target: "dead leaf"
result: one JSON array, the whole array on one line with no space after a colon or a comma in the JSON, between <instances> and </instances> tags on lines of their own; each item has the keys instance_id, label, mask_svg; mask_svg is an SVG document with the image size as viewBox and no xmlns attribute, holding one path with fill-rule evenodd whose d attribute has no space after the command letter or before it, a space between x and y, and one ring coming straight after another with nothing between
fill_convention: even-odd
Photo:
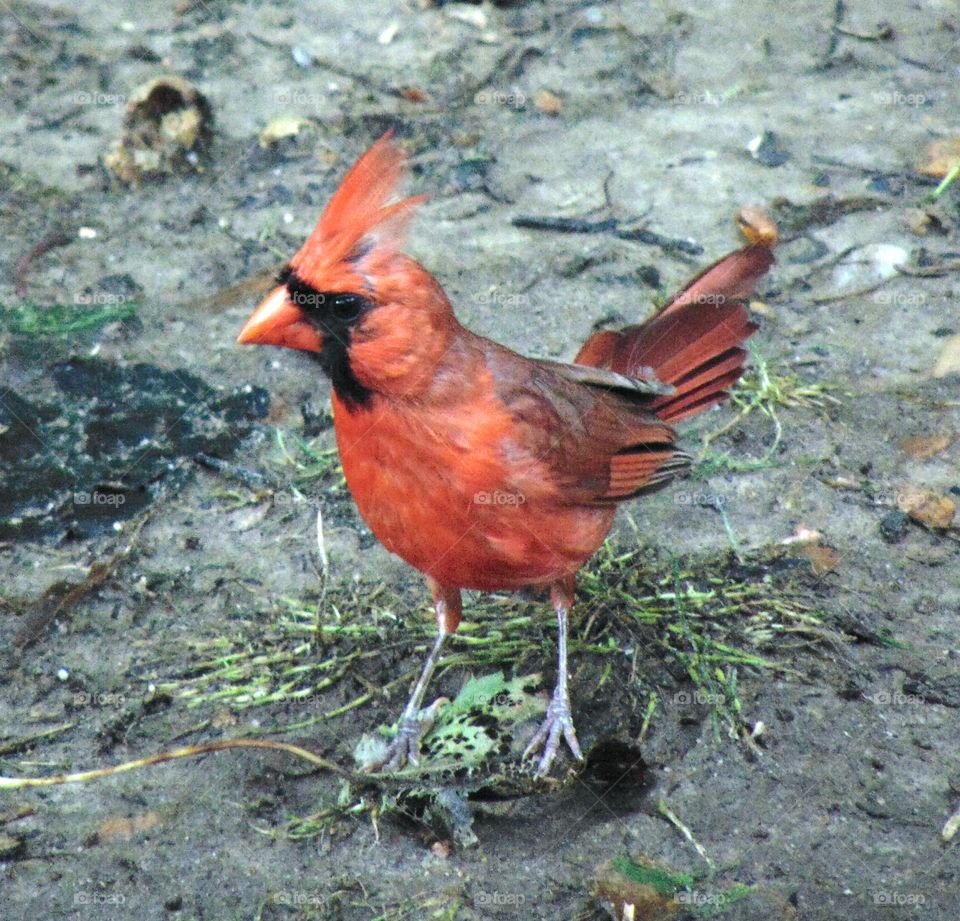
<instances>
[{"instance_id":1,"label":"dead leaf","mask_svg":"<svg viewBox=\"0 0 960 921\"><path fill-rule=\"evenodd\" d=\"M946 339L934 365L932 372L933 378L941 378L960 371L960 333Z\"/></svg>"},{"instance_id":2,"label":"dead leaf","mask_svg":"<svg viewBox=\"0 0 960 921\"><path fill-rule=\"evenodd\" d=\"M942 180L960 161L960 136L953 137L935 140L929 144L924 153L917 168L917 172L923 175Z\"/></svg>"},{"instance_id":3,"label":"dead leaf","mask_svg":"<svg viewBox=\"0 0 960 921\"><path fill-rule=\"evenodd\" d=\"M22 854L24 850L25 844L24 839L6 834L0 834L0 859L7 861L11 861Z\"/></svg>"},{"instance_id":4,"label":"dead leaf","mask_svg":"<svg viewBox=\"0 0 960 921\"><path fill-rule=\"evenodd\" d=\"M259 139L260 147L266 149L285 139L297 137L309 123L309 119L300 116L288 115L281 115L271 120L260 134Z\"/></svg>"},{"instance_id":5,"label":"dead leaf","mask_svg":"<svg viewBox=\"0 0 960 921\"><path fill-rule=\"evenodd\" d=\"M912 519L927 527L941 529L950 527L956 511L955 503L949 498L941 494L914 486L908 485L901 488L897 496L897 507Z\"/></svg>"},{"instance_id":6,"label":"dead leaf","mask_svg":"<svg viewBox=\"0 0 960 921\"><path fill-rule=\"evenodd\" d=\"M943 220L939 215L932 211L920 208L906 208L903 213L903 222L912 233L917 236L927 236L930 232L942 235L947 234L949 231Z\"/></svg>"},{"instance_id":7,"label":"dead leaf","mask_svg":"<svg viewBox=\"0 0 960 921\"><path fill-rule=\"evenodd\" d=\"M430 848L431 853L436 857L442 860L447 860L451 857L453 850L452 842L448 840L438 840L433 843Z\"/></svg>"},{"instance_id":8,"label":"dead leaf","mask_svg":"<svg viewBox=\"0 0 960 921\"><path fill-rule=\"evenodd\" d=\"M155 78L134 90L127 103L123 133L105 157L105 165L115 176L128 185L137 186L143 180L159 180L172 173L186 173L203 171L203 162L212 141L213 112L209 101L188 80L171 75Z\"/></svg>"},{"instance_id":9,"label":"dead leaf","mask_svg":"<svg viewBox=\"0 0 960 921\"><path fill-rule=\"evenodd\" d=\"M751 300L748 305L751 312L771 321L777 321L777 316L776 311L770 306L764 302L757 300Z\"/></svg>"},{"instance_id":10,"label":"dead leaf","mask_svg":"<svg viewBox=\"0 0 960 921\"><path fill-rule=\"evenodd\" d=\"M541 89L536 92L533 97L533 103L535 108L545 114L552 116L558 116L562 109L562 100L558 95L547 89Z\"/></svg>"},{"instance_id":11,"label":"dead leaf","mask_svg":"<svg viewBox=\"0 0 960 921\"><path fill-rule=\"evenodd\" d=\"M778 234L777 225L767 212L760 205L744 205L735 216L735 221L742 234L749 243L761 243L771 249L775 247L778 241Z\"/></svg>"},{"instance_id":12,"label":"dead leaf","mask_svg":"<svg viewBox=\"0 0 960 921\"><path fill-rule=\"evenodd\" d=\"M906 438L900 441L899 447L902 452L915 459L924 459L932 457L944 451L950 446L953 436L944 434L925 436L919 435Z\"/></svg>"},{"instance_id":13,"label":"dead leaf","mask_svg":"<svg viewBox=\"0 0 960 921\"><path fill-rule=\"evenodd\" d=\"M131 817L110 817L100 823L97 830L97 841L102 844L117 840L130 840L137 835L149 830L161 824L161 817L155 810L148 811Z\"/></svg>"},{"instance_id":14,"label":"dead leaf","mask_svg":"<svg viewBox=\"0 0 960 921\"><path fill-rule=\"evenodd\" d=\"M805 544L799 547L796 552L797 556L809 560L814 575L819 575L833 571L838 567L841 557L835 549L825 544L815 543L817 544Z\"/></svg>"},{"instance_id":15,"label":"dead leaf","mask_svg":"<svg viewBox=\"0 0 960 921\"><path fill-rule=\"evenodd\" d=\"M398 91L400 96L404 99L410 102L419 103L429 101L430 98L428 94L420 88L411 86L401 87Z\"/></svg>"}]
</instances>

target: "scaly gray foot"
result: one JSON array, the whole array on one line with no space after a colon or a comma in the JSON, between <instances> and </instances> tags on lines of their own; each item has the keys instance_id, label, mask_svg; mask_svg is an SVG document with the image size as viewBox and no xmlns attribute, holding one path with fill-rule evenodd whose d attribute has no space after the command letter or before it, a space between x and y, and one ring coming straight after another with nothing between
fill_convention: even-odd
<instances>
[{"instance_id":1,"label":"scaly gray foot","mask_svg":"<svg viewBox=\"0 0 960 921\"><path fill-rule=\"evenodd\" d=\"M365 763L362 770L369 773L392 773L398 771L408 763L414 766L419 765L419 747L421 738L432 726L440 707L449 702L446 698L441 697L415 717L405 715L400 719L396 736L383 755Z\"/></svg>"},{"instance_id":2,"label":"scaly gray foot","mask_svg":"<svg viewBox=\"0 0 960 921\"><path fill-rule=\"evenodd\" d=\"M582 761L583 757L574 728L568 696L565 689L558 688L554 692L547 710L547 716L538 731L524 751L523 758L527 759L542 747L543 751L535 775L542 778L549 772L558 749L561 735L566 742L571 752L577 759Z\"/></svg>"}]
</instances>

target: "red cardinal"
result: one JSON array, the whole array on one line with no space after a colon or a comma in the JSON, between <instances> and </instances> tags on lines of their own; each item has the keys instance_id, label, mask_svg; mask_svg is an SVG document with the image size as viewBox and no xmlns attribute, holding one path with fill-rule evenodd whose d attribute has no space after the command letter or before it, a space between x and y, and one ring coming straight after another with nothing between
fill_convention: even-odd
<instances>
[{"instance_id":1,"label":"red cardinal","mask_svg":"<svg viewBox=\"0 0 960 921\"><path fill-rule=\"evenodd\" d=\"M420 706L443 644L461 621L461 588L498 591L531 587L548 589L559 623L558 679L545 720L523 757L542 751L536 773L548 772L562 736L576 758L583 759L573 725L567 685L566 634L577 572L605 540L619 503L667 484L691 463L678 447L672 423L720 403L743 370L743 343L756 329L742 303L774 260L766 246L752 244L719 260L644 324L593 334L571 364L523 356L460 325L440 284L424 267L401 251L404 231L422 197L396 200L396 189L405 172L405 156L387 134L373 145L349 171L305 244L278 276L279 283L243 327L238 343L278 345L314 353L331 381L335 432L346 480L363 518L385 547L425 574L433 597L438 633L385 758L369 768L396 770L408 760L416 764L424 720Z\"/></svg>"}]
</instances>

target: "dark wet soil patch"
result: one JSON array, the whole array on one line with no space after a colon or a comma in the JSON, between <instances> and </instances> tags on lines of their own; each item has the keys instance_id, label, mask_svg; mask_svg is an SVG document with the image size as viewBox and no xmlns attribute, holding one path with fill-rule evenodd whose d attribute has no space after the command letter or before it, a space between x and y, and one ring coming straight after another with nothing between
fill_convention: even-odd
<instances>
[{"instance_id":1,"label":"dark wet soil patch","mask_svg":"<svg viewBox=\"0 0 960 921\"><path fill-rule=\"evenodd\" d=\"M161 488L176 490L193 471L192 457L200 452L223 458L229 457L257 419L262 419L269 409L269 397L262 388L244 387L225 393L215 390L198 377L184 370L165 370L144 362L126 366L94 358L74 358L54 364L51 373L60 400L55 404L34 400L10 390L0 398L0 483L0 540L74 539L96 535L137 514L152 502Z\"/></svg>"}]
</instances>

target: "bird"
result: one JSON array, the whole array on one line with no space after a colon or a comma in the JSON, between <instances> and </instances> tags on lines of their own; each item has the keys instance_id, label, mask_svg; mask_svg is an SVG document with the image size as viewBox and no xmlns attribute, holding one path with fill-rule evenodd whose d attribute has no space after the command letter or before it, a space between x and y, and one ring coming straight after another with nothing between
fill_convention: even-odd
<instances>
[{"instance_id":1,"label":"bird","mask_svg":"<svg viewBox=\"0 0 960 921\"><path fill-rule=\"evenodd\" d=\"M557 680L542 723L521 756L539 778L549 774L563 739L574 758L584 760L572 716L567 667L567 632L575 597L576 574L607 538L619 504L667 485L691 465L691 457L678 446L674 424L722 402L745 368L745 341L757 330L745 303L774 261L769 245L753 242L715 262L645 321L619 330L601 329L589 337L571 363L528 357L469 330L458 321L443 287L425 267L402 251L410 221L426 196L402 197L398 190L408 174L405 152L388 131L348 171L301 248L278 273L276 285L242 327L237 343L279 346L308 353L330 380L335 436L346 482L362 518L385 548L427 577L437 634L385 753L364 765L369 772L392 772L419 763L419 740L437 711L422 704L445 644L462 620L462 590L489 592L528 590L549 595L557 619Z\"/></svg>"}]
</instances>

